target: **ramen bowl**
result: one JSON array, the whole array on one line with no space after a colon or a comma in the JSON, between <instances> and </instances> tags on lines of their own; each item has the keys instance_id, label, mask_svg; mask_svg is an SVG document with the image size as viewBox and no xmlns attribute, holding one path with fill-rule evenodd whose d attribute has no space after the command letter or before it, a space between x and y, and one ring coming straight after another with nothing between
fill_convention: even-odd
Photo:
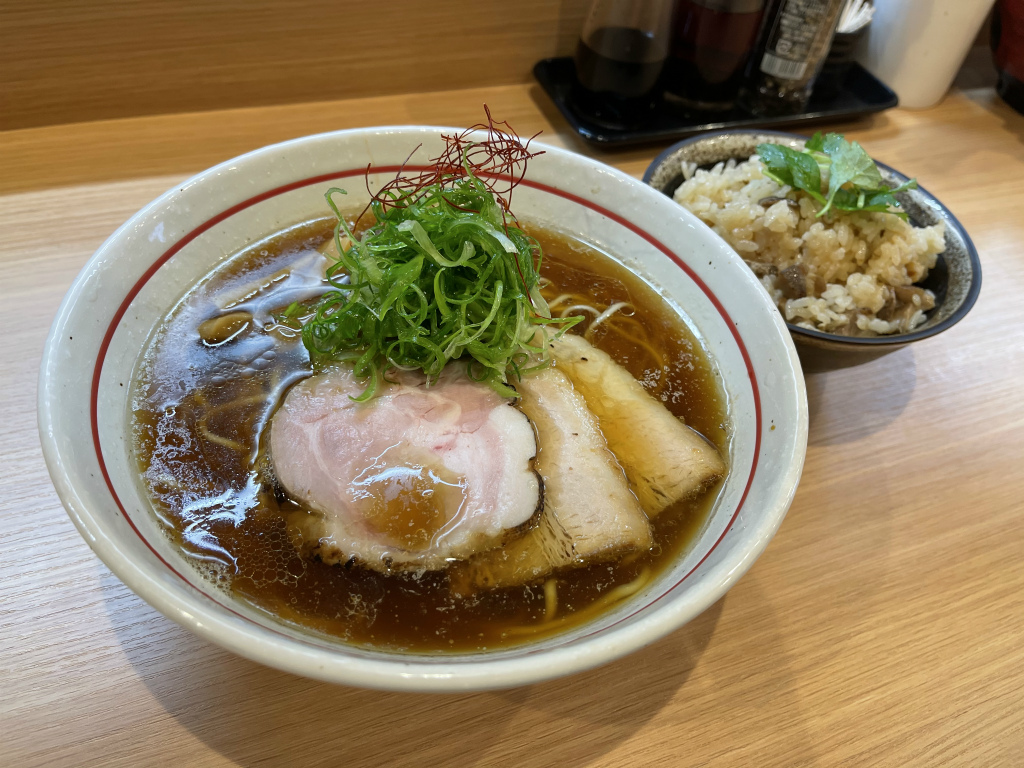
<instances>
[{"instance_id":1,"label":"ramen bowl","mask_svg":"<svg viewBox=\"0 0 1024 768\"><path fill-rule=\"evenodd\" d=\"M574 234L632 270L682 312L711 359L728 403L729 471L706 523L691 544L639 593L589 622L533 643L474 653L390 653L348 644L305 631L238 600L196 570L164 530L143 487L131 442L130 389L141 355L153 333L186 291L231 255L295 223L326 214L323 192L330 186L346 186L356 206L366 201L365 183L375 188L394 176L417 144L424 157L437 156L445 144L437 127L385 127L322 134L267 147L219 165L175 187L134 215L101 246L74 282L55 319L44 352L39 385L39 424L44 453L54 485L73 522L102 561L131 589L165 615L203 637L245 657L293 673L347 685L394 690L427 691L481 690L523 685L587 669L625 655L679 628L718 600L754 562L779 527L794 495L803 464L807 433L806 397L799 363L785 324L744 264L713 232L655 189L593 160L554 147L532 160L512 203L519 219Z\"/></svg>"}]
</instances>

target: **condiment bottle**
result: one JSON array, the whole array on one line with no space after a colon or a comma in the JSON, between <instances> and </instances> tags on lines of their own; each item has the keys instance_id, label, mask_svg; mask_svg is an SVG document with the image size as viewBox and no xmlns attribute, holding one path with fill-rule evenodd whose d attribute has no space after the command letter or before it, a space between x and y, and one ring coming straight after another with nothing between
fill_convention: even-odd
<instances>
[{"instance_id":1,"label":"condiment bottle","mask_svg":"<svg viewBox=\"0 0 1024 768\"><path fill-rule=\"evenodd\" d=\"M766 0L677 0L673 24L674 32L664 75L665 92L670 101L676 99L685 107L704 110L727 110L734 106L747 64L757 39Z\"/></svg>"},{"instance_id":2,"label":"condiment bottle","mask_svg":"<svg viewBox=\"0 0 1024 768\"><path fill-rule=\"evenodd\" d=\"M598 122L617 127L624 127L641 120L653 104L654 89L664 65L668 51L673 0L594 0L585 22L575 56L575 62L578 86L573 95L576 108Z\"/></svg>"},{"instance_id":3,"label":"condiment bottle","mask_svg":"<svg viewBox=\"0 0 1024 768\"><path fill-rule=\"evenodd\" d=\"M997 92L1007 103L1020 113L1024 114L1024 0L998 0L993 19L991 41L996 66L999 72Z\"/></svg>"},{"instance_id":4,"label":"condiment bottle","mask_svg":"<svg viewBox=\"0 0 1024 768\"><path fill-rule=\"evenodd\" d=\"M799 114L806 107L814 82L827 55L845 0L773 0L756 50L749 67L748 82L741 92L740 101L742 106L757 115Z\"/></svg>"}]
</instances>

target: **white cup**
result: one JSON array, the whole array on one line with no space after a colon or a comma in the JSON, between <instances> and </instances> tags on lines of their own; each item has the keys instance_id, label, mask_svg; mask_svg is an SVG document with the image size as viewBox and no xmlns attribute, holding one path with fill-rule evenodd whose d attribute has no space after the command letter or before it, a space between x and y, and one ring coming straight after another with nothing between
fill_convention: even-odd
<instances>
[{"instance_id":1,"label":"white cup","mask_svg":"<svg viewBox=\"0 0 1024 768\"><path fill-rule=\"evenodd\" d=\"M911 108L926 108L937 104L949 89L973 41L995 0L874 0L875 13L870 27L856 54L857 60L898 94L901 106Z\"/></svg>"}]
</instances>

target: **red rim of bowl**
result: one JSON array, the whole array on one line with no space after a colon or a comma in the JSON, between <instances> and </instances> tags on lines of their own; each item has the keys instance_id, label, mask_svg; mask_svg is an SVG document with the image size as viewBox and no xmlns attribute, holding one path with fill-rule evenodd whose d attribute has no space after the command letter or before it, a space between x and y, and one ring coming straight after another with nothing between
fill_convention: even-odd
<instances>
[{"instance_id":1,"label":"red rim of bowl","mask_svg":"<svg viewBox=\"0 0 1024 768\"><path fill-rule=\"evenodd\" d=\"M124 298L106 331L95 363L90 394L90 423L97 459L108 490L125 520L138 537L166 568L213 603L254 626L294 642L304 643L322 651L330 649L330 641L321 642L305 641L300 637L276 629L271 625L259 622L216 599L204 589L197 586L162 557L136 526L118 496L105 464L98 429L98 397L100 381L107 351L120 321L143 286L180 250L212 227L246 208L284 193L314 184L367 173L364 167L315 176L273 188L233 206L205 221L168 248L143 274ZM623 226L655 247L686 273L708 298L730 330L746 367L754 404L755 433L750 470L740 498L722 533L691 569L653 599L609 625L572 639L567 645L575 644L596 634L601 634L645 611L675 590L707 560L730 531L742 509L753 482L758 466L763 427L759 387L752 361L737 327L717 297L683 259L660 241L624 217L582 197L546 184L526 179L522 184L560 197L588 208ZM409 663L428 659L414 655L400 656L375 652L381 656ZM372 168L372 173L393 173L400 170L399 166ZM527 645L516 657L551 650L546 648L531 649ZM487 655L481 655L480 662L492 661ZM416 171L416 167L405 166L405 170ZM367 650L354 645L351 650ZM439 661L446 661L454 657L444 657Z\"/></svg>"}]
</instances>

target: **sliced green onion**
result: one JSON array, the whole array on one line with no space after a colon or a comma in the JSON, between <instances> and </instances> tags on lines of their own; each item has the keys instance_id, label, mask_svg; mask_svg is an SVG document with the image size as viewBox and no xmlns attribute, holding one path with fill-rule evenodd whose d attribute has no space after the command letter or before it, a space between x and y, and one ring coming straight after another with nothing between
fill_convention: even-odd
<instances>
[{"instance_id":1,"label":"sliced green onion","mask_svg":"<svg viewBox=\"0 0 1024 768\"><path fill-rule=\"evenodd\" d=\"M338 219L334 234L339 258L327 271L331 289L311 308L301 334L316 367L339 361L353 362L357 376L368 379L367 389L356 399L364 402L375 395L387 369L420 370L433 379L453 360L464 359L473 378L486 383L504 396L516 397L507 380L547 364L547 346L535 342L539 329L550 328L560 334L583 319L579 317L553 319L540 291L538 271L542 257L539 244L507 219L493 192L466 168L466 172L406 193L391 192L369 205L375 223L357 238L333 198L344 191L333 187L325 197ZM300 310L288 308L288 317L298 317Z\"/></svg>"}]
</instances>

